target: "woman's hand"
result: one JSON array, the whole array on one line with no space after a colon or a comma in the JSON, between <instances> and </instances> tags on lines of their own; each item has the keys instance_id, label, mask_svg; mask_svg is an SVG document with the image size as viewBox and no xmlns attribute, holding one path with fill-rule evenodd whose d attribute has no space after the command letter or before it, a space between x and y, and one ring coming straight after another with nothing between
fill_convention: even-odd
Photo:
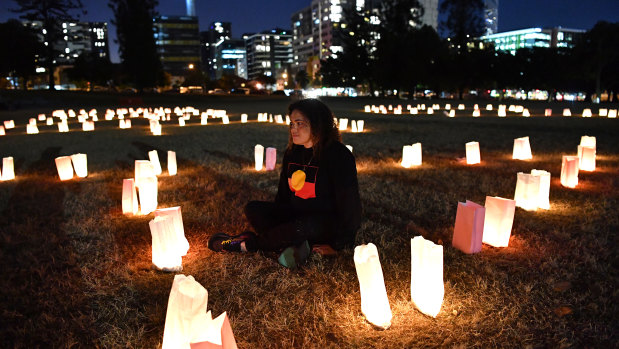
<instances>
[{"instance_id":1,"label":"woman's hand","mask_svg":"<svg viewBox=\"0 0 619 349\"><path fill-rule=\"evenodd\" d=\"M333 256L337 254L337 251L333 249L330 245L326 244L317 244L312 246L312 252L318 253L324 256Z\"/></svg>"}]
</instances>

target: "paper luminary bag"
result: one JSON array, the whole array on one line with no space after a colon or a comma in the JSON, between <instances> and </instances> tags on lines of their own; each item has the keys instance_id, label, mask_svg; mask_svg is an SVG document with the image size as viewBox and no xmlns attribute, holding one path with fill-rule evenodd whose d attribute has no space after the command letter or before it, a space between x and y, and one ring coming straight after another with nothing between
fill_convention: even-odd
<instances>
[{"instance_id":1,"label":"paper luminary bag","mask_svg":"<svg viewBox=\"0 0 619 349\"><path fill-rule=\"evenodd\" d=\"M440 310L444 296L443 271L443 246L434 244L434 243L419 236L411 239L411 298L418 310L427 315L432 317L436 317Z\"/></svg>"},{"instance_id":2,"label":"paper luminary bag","mask_svg":"<svg viewBox=\"0 0 619 349\"><path fill-rule=\"evenodd\" d=\"M174 278L168 302L166 316L163 339L162 349L189 349L191 340L193 336L192 331L195 322L206 315L208 296L207 290L191 276L186 276L178 273Z\"/></svg>"},{"instance_id":3,"label":"paper luminary bag","mask_svg":"<svg viewBox=\"0 0 619 349\"><path fill-rule=\"evenodd\" d=\"M168 169L168 173L171 177L177 174L177 168L176 153L173 151L168 151L168 160L167 165Z\"/></svg>"},{"instance_id":4,"label":"paper luminary bag","mask_svg":"<svg viewBox=\"0 0 619 349\"><path fill-rule=\"evenodd\" d=\"M152 164L155 175L161 175L162 171L157 151L153 150L148 152L149 160Z\"/></svg>"},{"instance_id":5,"label":"paper luminary bag","mask_svg":"<svg viewBox=\"0 0 619 349\"><path fill-rule=\"evenodd\" d=\"M262 145L258 144L255 147L255 170L258 171L262 170L263 166L264 156L264 148Z\"/></svg>"},{"instance_id":6,"label":"paper luminary bag","mask_svg":"<svg viewBox=\"0 0 619 349\"><path fill-rule=\"evenodd\" d=\"M87 177L88 173L87 166L87 156L86 154L78 153L79 154L74 154L70 156L75 172L78 177L83 178Z\"/></svg>"},{"instance_id":7,"label":"paper luminary bag","mask_svg":"<svg viewBox=\"0 0 619 349\"><path fill-rule=\"evenodd\" d=\"M357 120L357 132L361 133L362 132L364 131L364 120Z\"/></svg>"},{"instance_id":8,"label":"paper luminary bag","mask_svg":"<svg viewBox=\"0 0 619 349\"><path fill-rule=\"evenodd\" d=\"M595 146L588 146L578 145L579 168L580 170L589 171L595 171L596 165L596 150Z\"/></svg>"},{"instance_id":9,"label":"paper luminary bag","mask_svg":"<svg viewBox=\"0 0 619 349\"><path fill-rule=\"evenodd\" d=\"M237 345L234 336L226 311L213 320L210 310L207 314L198 316L196 320L193 322L192 333L192 337L190 345L190 349L237 349Z\"/></svg>"},{"instance_id":10,"label":"paper luminary bag","mask_svg":"<svg viewBox=\"0 0 619 349\"><path fill-rule=\"evenodd\" d=\"M480 154L479 143L477 142L469 142L465 144L466 148L466 160L467 164L476 164L480 163Z\"/></svg>"},{"instance_id":11,"label":"paper luminary bag","mask_svg":"<svg viewBox=\"0 0 619 349\"><path fill-rule=\"evenodd\" d=\"M417 143L410 145L405 145L403 148L403 153L401 165L406 168L410 168L412 166L418 166L422 164L422 156L421 143Z\"/></svg>"},{"instance_id":12,"label":"paper luminary bag","mask_svg":"<svg viewBox=\"0 0 619 349\"><path fill-rule=\"evenodd\" d=\"M155 210L155 217L167 217L172 220L175 236L174 240L169 243L173 245L172 247L182 256L186 255L189 248L189 244L185 236L182 218L182 215L180 206L175 207L159 209Z\"/></svg>"},{"instance_id":13,"label":"paper luminary bag","mask_svg":"<svg viewBox=\"0 0 619 349\"><path fill-rule=\"evenodd\" d=\"M357 246L354 251L354 262L360 286L361 304L361 311L369 322L378 327L385 329L390 327L392 315L387 295L381 266L376 246L372 243L368 243L370 244Z\"/></svg>"},{"instance_id":14,"label":"paper luminary bag","mask_svg":"<svg viewBox=\"0 0 619 349\"><path fill-rule=\"evenodd\" d=\"M266 147L266 162L265 166L267 171L273 170L275 169L276 159L276 148L272 147L268 147L267 149Z\"/></svg>"},{"instance_id":15,"label":"paper luminary bag","mask_svg":"<svg viewBox=\"0 0 619 349\"><path fill-rule=\"evenodd\" d=\"M14 166L14 162L13 157L4 157L3 160L3 164L1 174L1 180L5 181L7 180L11 180L15 179Z\"/></svg>"},{"instance_id":16,"label":"paper luminary bag","mask_svg":"<svg viewBox=\"0 0 619 349\"><path fill-rule=\"evenodd\" d=\"M152 177L156 177L155 171L153 166L150 160L135 160L135 173L134 177L136 185L139 189L142 179L145 178Z\"/></svg>"},{"instance_id":17,"label":"paper luminary bag","mask_svg":"<svg viewBox=\"0 0 619 349\"><path fill-rule=\"evenodd\" d=\"M179 250L177 234L175 230L173 219L172 217L162 216L157 216L149 222L149 225L152 237L152 262L155 267L160 270L173 272L182 270L182 255Z\"/></svg>"},{"instance_id":18,"label":"paper luminary bag","mask_svg":"<svg viewBox=\"0 0 619 349\"><path fill-rule=\"evenodd\" d=\"M549 198L550 185L551 177L550 172L543 170L539 170L533 169L530 174L540 178L539 192L538 203L538 207L546 210L550 209Z\"/></svg>"},{"instance_id":19,"label":"paper luminary bag","mask_svg":"<svg viewBox=\"0 0 619 349\"><path fill-rule=\"evenodd\" d=\"M144 177L140 179L139 186L135 183L138 188L139 200L140 207L142 216L143 215L149 214L157 209L158 201L157 197L158 195L158 179L154 176L149 177Z\"/></svg>"},{"instance_id":20,"label":"paper luminary bag","mask_svg":"<svg viewBox=\"0 0 619 349\"><path fill-rule=\"evenodd\" d=\"M540 181L540 177L535 175L518 172L517 175L517 180L514 198L516 202L516 206L520 207L524 209L533 211L537 210L539 203Z\"/></svg>"},{"instance_id":21,"label":"paper luminary bag","mask_svg":"<svg viewBox=\"0 0 619 349\"><path fill-rule=\"evenodd\" d=\"M122 202L122 208L123 214L131 214L136 215L139 210L138 198L134 180L135 179L131 178L129 179L123 179Z\"/></svg>"},{"instance_id":22,"label":"paper luminary bag","mask_svg":"<svg viewBox=\"0 0 619 349\"><path fill-rule=\"evenodd\" d=\"M465 253L470 254L480 252L481 250L485 213L485 207L468 200L464 203L459 202L457 210L454 231L452 241L452 246L460 250Z\"/></svg>"},{"instance_id":23,"label":"paper luminary bag","mask_svg":"<svg viewBox=\"0 0 619 349\"><path fill-rule=\"evenodd\" d=\"M529 140L529 136L523 137L515 139L514 138L513 155L513 159L526 160L532 159L532 155Z\"/></svg>"},{"instance_id":24,"label":"paper luminary bag","mask_svg":"<svg viewBox=\"0 0 619 349\"><path fill-rule=\"evenodd\" d=\"M516 202L513 200L497 197L486 196L485 206L486 212L485 211L484 230L482 242L495 247L508 247L515 211L515 206Z\"/></svg>"},{"instance_id":25,"label":"paper luminary bag","mask_svg":"<svg viewBox=\"0 0 619 349\"><path fill-rule=\"evenodd\" d=\"M562 165L560 181L563 186L571 188L575 188L578 184L579 160L578 156L563 156L562 161Z\"/></svg>"},{"instance_id":26,"label":"paper luminary bag","mask_svg":"<svg viewBox=\"0 0 619 349\"><path fill-rule=\"evenodd\" d=\"M73 178L73 169L71 161L71 157L67 156L56 157L55 161L60 180L63 181L68 180Z\"/></svg>"}]
</instances>

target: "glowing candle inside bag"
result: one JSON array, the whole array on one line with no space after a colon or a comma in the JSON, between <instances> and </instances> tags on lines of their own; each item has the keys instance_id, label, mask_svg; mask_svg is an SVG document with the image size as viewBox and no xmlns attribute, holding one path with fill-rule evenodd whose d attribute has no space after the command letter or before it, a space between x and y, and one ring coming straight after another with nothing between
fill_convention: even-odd
<instances>
[{"instance_id":1,"label":"glowing candle inside bag","mask_svg":"<svg viewBox=\"0 0 619 349\"><path fill-rule=\"evenodd\" d=\"M443 269L443 246L435 244L431 241L427 240L420 236L411 239L411 298L417 309L429 316L436 317L440 310L444 296Z\"/></svg>"},{"instance_id":2,"label":"glowing candle inside bag","mask_svg":"<svg viewBox=\"0 0 619 349\"><path fill-rule=\"evenodd\" d=\"M362 312L368 321L376 326L386 329L390 327L392 315L388 299L384 282L383 274L376 246L370 242L369 244L357 246L354 251L354 261L360 287L361 303L361 308Z\"/></svg>"},{"instance_id":3,"label":"glowing candle inside bag","mask_svg":"<svg viewBox=\"0 0 619 349\"><path fill-rule=\"evenodd\" d=\"M255 170L258 171L262 170L263 166L264 156L264 148L262 145L258 144L255 147Z\"/></svg>"}]
</instances>

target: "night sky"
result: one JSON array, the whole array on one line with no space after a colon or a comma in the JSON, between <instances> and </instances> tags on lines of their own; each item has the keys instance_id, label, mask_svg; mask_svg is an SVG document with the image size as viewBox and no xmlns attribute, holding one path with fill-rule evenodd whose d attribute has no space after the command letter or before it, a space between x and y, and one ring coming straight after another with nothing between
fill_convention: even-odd
<instances>
[{"instance_id":1,"label":"night sky","mask_svg":"<svg viewBox=\"0 0 619 349\"><path fill-rule=\"evenodd\" d=\"M619 0L499 0L499 31L505 31L533 27L552 27L561 26L567 28L589 30L599 21L619 22ZM232 36L239 38L244 33L258 32L276 27L290 28L290 17L292 13L310 4L311 0L195 0L196 10L200 23L200 30L206 30L212 21L227 21L232 23ZM105 0L83 0L88 13L80 18L85 21L104 21L109 23L110 50L112 62L118 62L117 45L112 42L116 38L115 28L109 22L113 15ZM163 15L182 15L186 14L185 0L159 0L158 12ZM3 4L0 9L0 21L4 22L9 18L18 18L17 14L11 13L7 10L7 6ZM4 0L9 8L15 8L14 1Z\"/></svg>"}]
</instances>

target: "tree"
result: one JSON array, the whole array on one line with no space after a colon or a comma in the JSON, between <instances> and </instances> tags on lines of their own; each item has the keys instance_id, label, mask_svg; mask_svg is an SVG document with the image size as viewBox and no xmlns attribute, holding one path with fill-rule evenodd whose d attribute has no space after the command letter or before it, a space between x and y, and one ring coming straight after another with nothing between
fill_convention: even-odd
<instances>
[{"instance_id":1,"label":"tree","mask_svg":"<svg viewBox=\"0 0 619 349\"><path fill-rule=\"evenodd\" d=\"M393 0L384 3L379 31L380 37L376 45L377 69L377 80L383 89L408 90L414 90L416 83L413 78L414 74L414 66L410 58L419 53L411 44L414 40L416 27L425 12L418 0Z\"/></svg>"},{"instance_id":2,"label":"tree","mask_svg":"<svg viewBox=\"0 0 619 349\"><path fill-rule=\"evenodd\" d=\"M10 76L14 78L21 78L23 81L22 87L26 90L28 80L35 72L37 56L44 52L44 48L37 38L36 34L16 20L10 20L5 23L0 23L0 45L3 49L3 53L0 56L0 75L5 76Z\"/></svg>"},{"instance_id":3,"label":"tree","mask_svg":"<svg viewBox=\"0 0 619 349\"><path fill-rule=\"evenodd\" d=\"M483 0L443 0L440 6L440 11L446 14L446 18L440 22L440 30L449 37L450 42L458 52L466 51L467 45L471 39L479 37L483 35L484 25L483 18L484 5Z\"/></svg>"},{"instance_id":4,"label":"tree","mask_svg":"<svg viewBox=\"0 0 619 349\"><path fill-rule=\"evenodd\" d=\"M481 79L482 74L475 68L479 67L476 63L480 57L486 59L487 52L469 47L470 42L483 34L483 17L484 5L483 0L443 0L440 6L441 12L446 14L445 19L439 25L442 32L447 35L451 48L451 56L449 68L451 77L455 84L460 99L462 99L466 89L473 88Z\"/></svg>"},{"instance_id":5,"label":"tree","mask_svg":"<svg viewBox=\"0 0 619 349\"><path fill-rule=\"evenodd\" d=\"M306 70L299 70L295 75L295 81L298 86L302 89L305 89L310 82L310 80Z\"/></svg>"},{"instance_id":6,"label":"tree","mask_svg":"<svg viewBox=\"0 0 619 349\"><path fill-rule=\"evenodd\" d=\"M112 23L116 25L120 56L122 61L123 70L130 80L140 91L147 87L155 87L163 78L163 72L161 63L157 54L153 29L153 17L157 14L155 10L158 0L110 0L109 7L113 10L114 16Z\"/></svg>"},{"instance_id":7,"label":"tree","mask_svg":"<svg viewBox=\"0 0 619 349\"><path fill-rule=\"evenodd\" d=\"M113 78L113 66L108 57L102 58L97 53L91 52L81 54L77 59L76 59L73 66L68 73L69 77L73 80L84 80L90 83L91 90L94 86L94 85L107 86L109 81Z\"/></svg>"},{"instance_id":8,"label":"tree","mask_svg":"<svg viewBox=\"0 0 619 349\"><path fill-rule=\"evenodd\" d=\"M376 41L374 37L376 29L374 25L370 24L368 12L352 6L346 6L343 11L343 25L334 34L340 42L342 47L342 52L335 53L321 62L320 74L324 83L329 86L346 87L361 85L366 85L371 92L374 88L374 77L375 59L372 54L373 45Z\"/></svg>"},{"instance_id":9,"label":"tree","mask_svg":"<svg viewBox=\"0 0 619 349\"><path fill-rule=\"evenodd\" d=\"M10 11L23 14L19 18L35 21L41 21L42 25L44 41L46 43L45 58L45 65L47 69L49 79L48 81L50 90L55 90L55 81L54 74L56 65L55 60L57 56L57 50L56 45L61 36L60 25L61 22L74 20L79 16L74 16L70 14L73 11L83 9L81 0L13 0L19 7Z\"/></svg>"},{"instance_id":10,"label":"tree","mask_svg":"<svg viewBox=\"0 0 619 349\"><path fill-rule=\"evenodd\" d=\"M209 80L210 80L207 75L203 73L200 69L196 68L192 69L190 69L188 73L185 75L185 78L182 84L184 86L201 86L205 88Z\"/></svg>"},{"instance_id":11,"label":"tree","mask_svg":"<svg viewBox=\"0 0 619 349\"><path fill-rule=\"evenodd\" d=\"M276 79L271 76L269 76L262 74L253 79L254 80L260 83L264 86L272 85L276 83Z\"/></svg>"},{"instance_id":12,"label":"tree","mask_svg":"<svg viewBox=\"0 0 619 349\"><path fill-rule=\"evenodd\" d=\"M575 49L577 58L585 79L591 83L596 94L599 96L603 89L608 89L614 91L619 90L619 22L615 23L600 21L590 30L585 34L582 41L578 43Z\"/></svg>"}]
</instances>

